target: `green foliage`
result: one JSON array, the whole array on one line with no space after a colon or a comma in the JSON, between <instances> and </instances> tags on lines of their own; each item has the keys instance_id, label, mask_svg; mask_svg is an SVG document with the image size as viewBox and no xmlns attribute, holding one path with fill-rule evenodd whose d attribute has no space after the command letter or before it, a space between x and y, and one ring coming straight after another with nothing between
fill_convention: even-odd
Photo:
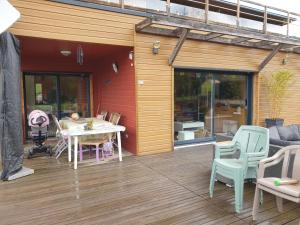
<instances>
[{"instance_id":1,"label":"green foliage","mask_svg":"<svg viewBox=\"0 0 300 225\"><path fill-rule=\"evenodd\" d=\"M279 118L282 110L282 105L284 97L287 95L288 88L292 83L292 81L294 77L294 73L291 72L287 70L280 70L271 74L269 77L265 76L264 75L263 80L266 85L268 93L268 97L270 102L271 107L270 112L271 119L275 119Z\"/></svg>"}]
</instances>

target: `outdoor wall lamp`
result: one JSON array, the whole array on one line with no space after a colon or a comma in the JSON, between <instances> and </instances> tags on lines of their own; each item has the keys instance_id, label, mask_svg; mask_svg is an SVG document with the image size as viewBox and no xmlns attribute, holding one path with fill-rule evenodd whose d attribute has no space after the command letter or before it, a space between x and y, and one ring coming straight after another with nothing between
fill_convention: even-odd
<instances>
[{"instance_id":1,"label":"outdoor wall lamp","mask_svg":"<svg viewBox=\"0 0 300 225\"><path fill-rule=\"evenodd\" d=\"M128 56L130 61L131 61L130 65L133 66L133 63L134 53L135 52L131 51L129 52L129 56Z\"/></svg>"},{"instance_id":2,"label":"outdoor wall lamp","mask_svg":"<svg viewBox=\"0 0 300 225\"><path fill-rule=\"evenodd\" d=\"M160 41L155 41L153 44L153 49L152 50L153 54L158 54L160 49Z\"/></svg>"},{"instance_id":3,"label":"outdoor wall lamp","mask_svg":"<svg viewBox=\"0 0 300 225\"><path fill-rule=\"evenodd\" d=\"M71 51L69 50L61 50L60 52L62 55L67 57L67 56L71 55Z\"/></svg>"},{"instance_id":4,"label":"outdoor wall lamp","mask_svg":"<svg viewBox=\"0 0 300 225\"><path fill-rule=\"evenodd\" d=\"M116 74L117 74L119 70L117 62L113 62L112 65L113 70L115 73Z\"/></svg>"},{"instance_id":5,"label":"outdoor wall lamp","mask_svg":"<svg viewBox=\"0 0 300 225\"><path fill-rule=\"evenodd\" d=\"M286 54L282 61L282 65L286 65L288 62L288 54Z\"/></svg>"}]
</instances>

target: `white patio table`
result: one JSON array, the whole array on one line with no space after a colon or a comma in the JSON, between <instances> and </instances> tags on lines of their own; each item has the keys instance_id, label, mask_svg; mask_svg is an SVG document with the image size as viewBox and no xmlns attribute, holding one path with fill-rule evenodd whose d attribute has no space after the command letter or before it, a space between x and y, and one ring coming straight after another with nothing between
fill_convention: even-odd
<instances>
[{"instance_id":1,"label":"white patio table","mask_svg":"<svg viewBox=\"0 0 300 225\"><path fill-rule=\"evenodd\" d=\"M94 125L92 130L85 130L84 131L83 126L79 126L76 122L71 122L78 125L72 127L71 126L67 129L63 129L62 134L64 136L68 137L68 161L71 162L72 160L71 152L72 144L72 137L74 140L74 169L77 169L78 165L78 159L77 161L78 153L78 137L81 136L95 135L100 134L117 133L118 150L119 160L120 161L122 161L121 137L120 132L122 132L126 130L127 129L123 126L117 125L113 125L107 121L103 121L103 123L95 124ZM60 121L61 125L65 123L65 121ZM70 124L70 122L66 122Z\"/></svg>"}]
</instances>

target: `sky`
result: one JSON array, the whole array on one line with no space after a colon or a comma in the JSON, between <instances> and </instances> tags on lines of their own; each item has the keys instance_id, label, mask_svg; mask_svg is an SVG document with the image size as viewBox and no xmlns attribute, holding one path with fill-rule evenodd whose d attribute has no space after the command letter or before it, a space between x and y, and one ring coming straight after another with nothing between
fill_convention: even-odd
<instances>
[{"instance_id":1,"label":"sky","mask_svg":"<svg viewBox=\"0 0 300 225\"><path fill-rule=\"evenodd\" d=\"M252 1L264 4L287 10L292 12L299 13L300 15L300 0L252 0Z\"/></svg>"}]
</instances>

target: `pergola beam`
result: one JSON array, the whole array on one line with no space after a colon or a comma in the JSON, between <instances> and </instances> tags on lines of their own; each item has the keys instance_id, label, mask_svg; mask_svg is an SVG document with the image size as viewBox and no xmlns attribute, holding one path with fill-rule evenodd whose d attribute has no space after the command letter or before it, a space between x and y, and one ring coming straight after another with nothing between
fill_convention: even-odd
<instances>
[{"instance_id":1,"label":"pergola beam","mask_svg":"<svg viewBox=\"0 0 300 225\"><path fill-rule=\"evenodd\" d=\"M216 43L233 45L236 46L249 47L253 48L253 47L262 49L271 50L274 48L268 47L258 47L252 42L237 43L233 43L231 39L219 37L213 39L207 40L206 40L205 35L189 32L188 36L187 34L187 39L190 39L202 41L207 41ZM140 32L142 33L155 35L164 36L177 37L177 28L175 33L174 30L158 28L159 27L147 27Z\"/></svg>"},{"instance_id":2,"label":"pergola beam","mask_svg":"<svg viewBox=\"0 0 300 225\"><path fill-rule=\"evenodd\" d=\"M210 40L221 36L224 34L216 33L209 33L211 34L204 35L204 39L206 40Z\"/></svg>"},{"instance_id":3,"label":"pergola beam","mask_svg":"<svg viewBox=\"0 0 300 225\"><path fill-rule=\"evenodd\" d=\"M263 69L272 59L278 52L282 46L282 44L278 44L269 55L265 58L263 62L259 65L258 72L262 71Z\"/></svg>"},{"instance_id":4,"label":"pergola beam","mask_svg":"<svg viewBox=\"0 0 300 225\"><path fill-rule=\"evenodd\" d=\"M150 18L146 18L146 19L135 25L135 28L136 32L142 31L144 29L150 26L151 26L152 22L152 19Z\"/></svg>"},{"instance_id":5,"label":"pergola beam","mask_svg":"<svg viewBox=\"0 0 300 225\"><path fill-rule=\"evenodd\" d=\"M249 38L237 37L239 38L232 39L231 43L234 44L241 43L246 41L250 39Z\"/></svg>"},{"instance_id":6,"label":"pergola beam","mask_svg":"<svg viewBox=\"0 0 300 225\"><path fill-rule=\"evenodd\" d=\"M169 59L169 65L171 66L175 60L177 55L181 48L183 44L186 39L189 32L189 30L187 29L182 29L182 31L179 37L179 39Z\"/></svg>"},{"instance_id":7,"label":"pergola beam","mask_svg":"<svg viewBox=\"0 0 300 225\"><path fill-rule=\"evenodd\" d=\"M245 30L228 27L212 24L206 24L202 22L183 19L179 18L156 15L151 18L153 24L161 25L165 26L185 28L191 30L197 30L215 33L219 33L223 35L228 35L246 38L250 39L254 39L273 42L300 46L300 39L292 39L284 36L267 34Z\"/></svg>"}]
</instances>

